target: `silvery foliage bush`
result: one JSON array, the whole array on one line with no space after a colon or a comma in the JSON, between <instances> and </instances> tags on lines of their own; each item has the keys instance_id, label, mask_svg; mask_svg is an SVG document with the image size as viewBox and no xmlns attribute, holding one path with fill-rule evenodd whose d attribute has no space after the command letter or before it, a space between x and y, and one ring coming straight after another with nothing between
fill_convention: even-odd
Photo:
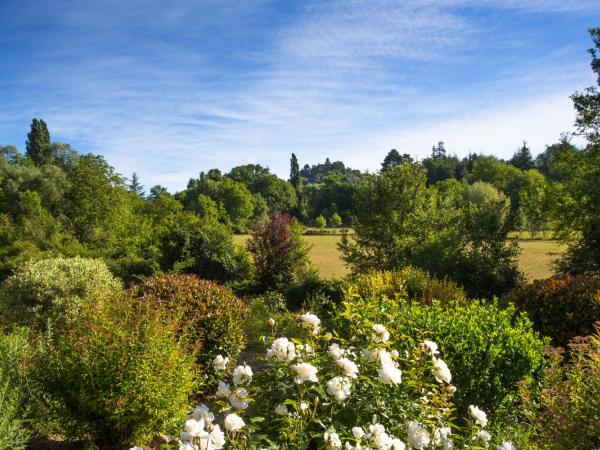
<instances>
[{"instance_id":1,"label":"silvery foliage bush","mask_svg":"<svg viewBox=\"0 0 600 450\"><path fill-rule=\"evenodd\" d=\"M318 316L308 313L299 317L308 332L300 339L277 337L275 320L268 319L273 331L271 338L265 340L269 346L265 360L266 367L256 373L246 364L236 367L231 381L222 380L212 399L212 411L204 404L198 406L189 417L180 436L179 450L244 449L333 449L359 450L366 449L388 450L433 448L440 449L464 448L475 449L492 448L515 449L511 442L493 443L493 438L487 430L488 420L485 412L476 406L470 406L465 428L458 429L452 399L456 389L451 383L453 378L434 341L425 341L412 347L395 342L386 328L379 324L372 324L362 333L357 332L350 340L341 340L333 333L323 331ZM216 370L227 368L227 358L217 357L213 363Z\"/></svg>"}]
</instances>

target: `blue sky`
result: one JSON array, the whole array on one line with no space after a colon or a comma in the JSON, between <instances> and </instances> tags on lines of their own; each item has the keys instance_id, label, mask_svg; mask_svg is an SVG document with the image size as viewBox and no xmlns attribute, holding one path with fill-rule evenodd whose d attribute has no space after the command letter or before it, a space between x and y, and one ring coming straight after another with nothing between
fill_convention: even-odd
<instances>
[{"instance_id":1,"label":"blue sky","mask_svg":"<svg viewBox=\"0 0 600 450\"><path fill-rule=\"evenodd\" d=\"M528 140L535 154L573 128L573 110L568 96L594 83L586 50L592 45L586 29L600 25L600 2L592 0L436 0L370 1L366 0L316 1L217 0L213 1L98 0L46 1L0 0L0 144L14 144L22 151L32 117L44 117L55 140L68 142L81 152L101 153L126 177L136 170L145 185L162 184L175 191L184 188L188 179L215 166L225 171L237 164L262 163L287 178L290 152L295 152L302 164L341 159L352 167L375 170L391 147L423 159L436 141L445 140L447 150L461 156L473 150L508 158L524 138Z\"/></svg>"}]
</instances>

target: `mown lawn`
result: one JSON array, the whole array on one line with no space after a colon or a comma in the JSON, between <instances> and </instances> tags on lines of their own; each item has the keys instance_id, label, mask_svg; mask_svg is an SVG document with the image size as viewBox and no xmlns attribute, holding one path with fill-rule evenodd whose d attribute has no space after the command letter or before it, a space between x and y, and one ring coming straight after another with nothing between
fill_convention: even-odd
<instances>
[{"instance_id":1,"label":"mown lawn","mask_svg":"<svg viewBox=\"0 0 600 450\"><path fill-rule=\"evenodd\" d=\"M552 274L552 264L564 249L556 241L548 240L519 240L519 244L522 250L519 260L520 266L529 280L547 278ZM347 275L348 270L341 260L337 245L341 238L339 235L309 235L303 237L312 245L311 254L311 260L318 268L322 276L329 278ZM248 238L248 235L235 235L234 239L236 243L243 245Z\"/></svg>"}]
</instances>

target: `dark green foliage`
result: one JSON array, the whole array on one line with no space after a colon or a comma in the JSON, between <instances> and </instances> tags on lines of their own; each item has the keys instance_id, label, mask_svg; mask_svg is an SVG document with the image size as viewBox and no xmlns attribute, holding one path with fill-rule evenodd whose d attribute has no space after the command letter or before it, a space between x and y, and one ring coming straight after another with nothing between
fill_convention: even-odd
<instances>
[{"instance_id":1,"label":"dark green foliage","mask_svg":"<svg viewBox=\"0 0 600 450\"><path fill-rule=\"evenodd\" d=\"M477 204L461 197L455 198L438 194L436 188L426 188L425 170L417 164L401 164L377 175L365 175L357 188L354 198L356 212L353 223L355 233L352 237L344 236L340 245L344 260L350 264L354 273L362 273L374 270L391 270L409 266L416 266L440 278L447 277L464 286L471 297L490 296L508 291L520 283L521 277L517 267L517 247L508 243L508 201L504 196L487 198Z\"/></svg>"},{"instance_id":2,"label":"dark green foliage","mask_svg":"<svg viewBox=\"0 0 600 450\"><path fill-rule=\"evenodd\" d=\"M127 187L129 191L141 197L144 197L145 193L144 192L143 187L140 182L139 179L138 175L134 172L130 181L130 182Z\"/></svg>"},{"instance_id":3,"label":"dark green foliage","mask_svg":"<svg viewBox=\"0 0 600 450\"><path fill-rule=\"evenodd\" d=\"M169 320L174 320L178 324L177 333L181 341L193 356L203 375L203 380L210 387L223 377L215 373L211 363L217 355L228 356L230 360L230 369L234 367L239 354L244 347L243 319L245 315L245 304L228 289L217 284L191 275L164 275L150 278L139 285L134 286L131 291L132 295L152 308L169 313Z\"/></svg>"},{"instance_id":4,"label":"dark green foliage","mask_svg":"<svg viewBox=\"0 0 600 450\"><path fill-rule=\"evenodd\" d=\"M438 145L432 148L432 156L422 161L422 165L427 171L427 184L432 185L440 181L456 177L459 163L458 158L454 156L447 157L443 142L439 142Z\"/></svg>"},{"instance_id":5,"label":"dark green foliage","mask_svg":"<svg viewBox=\"0 0 600 450\"><path fill-rule=\"evenodd\" d=\"M302 180L298 160L295 154L292 152L290 163L290 182L296 191L296 194L300 192L302 188Z\"/></svg>"},{"instance_id":6,"label":"dark green foliage","mask_svg":"<svg viewBox=\"0 0 600 450\"><path fill-rule=\"evenodd\" d=\"M529 148L526 141L524 141L522 146L516 151L512 157L509 162L511 164L522 171L526 171L534 168L535 164Z\"/></svg>"},{"instance_id":7,"label":"dark green foliage","mask_svg":"<svg viewBox=\"0 0 600 450\"><path fill-rule=\"evenodd\" d=\"M38 167L50 162L52 155L52 149L50 139L50 135L46 124L43 120L34 118L31 125L31 130L28 134L26 145L26 156L30 158L34 163Z\"/></svg>"},{"instance_id":8,"label":"dark green foliage","mask_svg":"<svg viewBox=\"0 0 600 450\"><path fill-rule=\"evenodd\" d=\"M34 378L45 394L34 401L44 401L49 411L45 419L50 422L58 420L67 438L90 439L102 448L119 448L147 442L157 433L176 433L190 409L189 399L196 389L196 374L193 367L193 359L176 339L176 324L169 322L168 317L144 303L114 296L110 301L88 305L78 316L78 320L56 328L54 334L37 337L37 350L34 356Z\"/></svg>"},{"instance_id":9,"label":"dark green foliage","mask_svg":"<svg viewBox=\"0 0 600 450\"><path fill-rule=\"evenodd\" d=\"M413 161L412 157L409 154L405 153L401 155L399 153L395 148L389 151L381 165L381 171L386 170L391 167L402 164L402 163L407 162L412 163Z\"/></svg>"},{"instance_id":10,"label":"dark green foliage","mask_svg":"<svg viewBox=\"0 0 600 450\"><path fill-rule=\"evenodd\" d=\"M457 388L454 398L460 415L464 414L469 405L478 405L489 413L493 422L500 422L517 416L515 405L518 395L518 382L529 378L538 379L545 365L544 355L547 342L537 336L525 314L517 314L514 307L503 309L496 304L476 301L464 306L457 305L446 307L437 302L430 305L423 305L418 302L399 301L378 297L365 299L356 297L349 299L337 329L354 330L367 320L387 326L392 335L403 336L416 344L425 339L433 340L438 344L443 360L447 363L453 375L452 382Z\"/></svg>"},{"instance_id":11,"label":"dark green foliage","mask_svg":"<svg viewBox=\"0 0 600 450\"><path fill-rule=\"evenodd\" d=\"M582 92L577 92L571 96L577 114L576 121L576 125L580 133L584 134L592 144L600 144L600 89L600 56L598 53L600 50L600 28L591 28L589 32L594 45L589 51L592 58L591 65L592 70L596 76L597 82L597 86L593 86L588 88Z\"/></svg>"},{"instance_id":12,"label":"dark green foliage","mask_svg":"<svg viewBox=\"0 0 600 450\"><path fill-rule=\"evenodd\" d=\"M519 289L512 291L508 297L508 301L512 302L521 310L528 314L536 329L542 334L551 337L554 345L565 346L572 339L577 336L586 336L594 332L594 323L600 320L600 279L586 276L566 276L544 280L537 280Z\"/></svg>"},{"instance_id":13,"label":"dark green foliage","mask_svg":"<svg viewBox=\"0 0 600 450\"><path fill-rule=\"evenodd\" d=\"M349 168L341 161L331 162L328 157L325 162L310 166L308 164L303 167L300 173L305 184L318 184L323 183L332 174L344 182L356 182L360 177L362 173L358 170Z\"/></svg>"}]
</instances>

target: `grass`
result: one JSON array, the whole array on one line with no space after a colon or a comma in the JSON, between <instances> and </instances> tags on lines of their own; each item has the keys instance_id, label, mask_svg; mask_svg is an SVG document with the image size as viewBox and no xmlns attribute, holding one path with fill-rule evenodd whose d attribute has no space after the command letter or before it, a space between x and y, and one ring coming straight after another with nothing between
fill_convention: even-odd
<instances>
[{"instance_id":1,"label":"grass","mask_svg":"<svg viewBox=\"0 0 600 450\"><path fill-rule=\"evenodd\" d=\"M549 240L518 240L522 251L519 258L519 266L529 280L547 278L552 275L552 264L565 249L555 241ZM313 263L318 268L321 275L326 278L344 277L349 271L341 259L337 244L342 238L338 235L308 235L303 238L312 245L310 256ZM248 238L248 235L235 235L233 240L242 246Z\"/></svg>"}]
</instances>

